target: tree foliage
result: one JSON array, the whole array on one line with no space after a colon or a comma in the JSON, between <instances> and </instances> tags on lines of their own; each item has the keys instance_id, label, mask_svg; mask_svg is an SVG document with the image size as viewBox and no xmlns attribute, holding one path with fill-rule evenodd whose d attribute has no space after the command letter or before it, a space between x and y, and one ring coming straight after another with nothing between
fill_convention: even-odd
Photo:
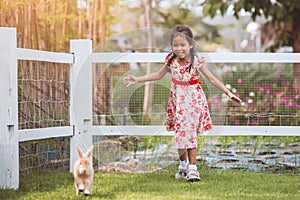
<instances>
[{"instance_id":1,"label":"tree foliage","mask_svg":"<svg viewBox=\"0 0 300 200\"><path fill-rule=\"evenodd\" d=\"M216 14L220 13L221 15L225 15L228 11L229 8L233 8L233 15L238 19L241 11L245 11L251 14L252 19L255 21L258 17L262 16L266 18L267 22L266 27L268 28L272 27L277 35L277 39L275 45L270 49L273 51L282 46L293 46L295 52L300 52L300 30L299 26L300 22L300 5L298 1L292 0L231 0L207 0L202 4L204 8L203 12L205 16L209 16L213 18Z\"/></svg>"},{"instance_id":2,"label":"tree foliage","mask_svg":"<svg viewBox=\"0 0 300 200\"><path fill-rule=\"evenodd\" d=\"M204 8L203 13L207 16L211 16L212 18L218 13L224 15L228 10L230 6L233 6L233 13L236 18L239 18L240 11L245 11L251 14L252 19L255 20L259 16L263 16L267 19L266 28L273 29L272 34L276 34L276 40L274 44L269 50L274 51L280 47L285 46L293 46L293 52L300 52L300 6L299 1L293 0L206 0L201 4ZM293 86L296 92L300 92L300 63L294 63L294 67L293 69L294 75L294 79Z\"/></svg>"}]
</instances>

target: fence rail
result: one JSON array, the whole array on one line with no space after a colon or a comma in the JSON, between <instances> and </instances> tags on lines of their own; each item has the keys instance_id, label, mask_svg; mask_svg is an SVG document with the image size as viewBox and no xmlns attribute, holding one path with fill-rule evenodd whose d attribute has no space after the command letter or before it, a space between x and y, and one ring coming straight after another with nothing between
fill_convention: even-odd
<instances>
[{"instance_id":1,"label":"fence rail","mask_svg":"<svg viewBox=\"0 0 300 200\"><path fill-rule=\"evenodd\" d=\"M17 59L20 60L42 61L45 62L61 63L68 64L73 64L74 62L74 54L68 53L59 53L46 51L36 50L27 49L17 48L16 52L17 54Z\"/></svg>"},{"instance_id":2,"label":"fence rail","mask_svg":"<svg viewBox=\"0 0 300 200\"><path fill-rule=\"evenodd\" d=\"M19 130L19 142L23 142L33 140L37 140L50 138L61 137L66 137L73 136L74 134L73 126L64 126L60 127L53 127L45 128L31 129L27 129Z\"/></svg>"},{"instance_id":3,"label":"fence rail","mask_svg":"<svg viewBox=\"0 0 300 200\"><path fill-rule=\"evenodd\" d=\"M284 126L230 126L232 125L220 126L216 125L212 130L208 132L204 132L203 136L208 136L212 137L217 136L300 136L300 127ZM124 135L145 136L173 136L175 132L171 131L166 131L164 126L92 126L92 134L100 136L113 136Z\"/></svg>"},{"instance_id":4,"label":"fence rail","mask_svg":"<svg viewBox=\"0 0 300 200\"><path fill-rule=\"evenodd\" d=\"M233 53L235 52L229 53L213 53L199 52L197 55L206 57L208 63L300 63L300 53ZM137 62L148 63L146 62L153 63L163 63L167 53L137 53L127 52L125 53L93 53L91 56L91 62L96 63L105 63L122 62L126 63Z\"/></svg>"}]
</instances>

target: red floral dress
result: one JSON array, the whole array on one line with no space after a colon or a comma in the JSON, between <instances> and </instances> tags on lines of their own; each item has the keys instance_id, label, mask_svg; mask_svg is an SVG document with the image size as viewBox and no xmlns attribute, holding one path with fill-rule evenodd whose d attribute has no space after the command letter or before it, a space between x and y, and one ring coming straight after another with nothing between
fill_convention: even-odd
<instances>
[{"instance_id":1,"label":"red floral dress","mask_svg":"<svg viewBox=\"0 0 300 200\"><path fill-rule=\"evenodd\" d=\"M169 68L171 72L172 76L172 81L169 98L167 111L166 124L166 128L169 132L174 130L175 147L178 149L188 149L197 147L197 136L207 130L210 130L212 127L212 122L209 111L207 100L204 91L202 90L200 82L198 82L199 78L199 68L205 63L204 57L200 58L195 56L194 63L189 73L188 68L189 64L182 66L177 62L177 57L174 58L169 66L166 66L171 56L169 53L165 60L165 67ZM191 84L188 83L192 80Z\"/></svg>"}]
</instances>

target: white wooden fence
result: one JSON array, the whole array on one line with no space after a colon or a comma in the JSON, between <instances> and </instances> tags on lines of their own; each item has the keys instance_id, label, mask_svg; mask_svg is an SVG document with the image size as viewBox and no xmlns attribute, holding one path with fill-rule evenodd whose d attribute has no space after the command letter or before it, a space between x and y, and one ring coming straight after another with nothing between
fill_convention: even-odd
<instances>
[{"instance_id":1,"label":"white wooden fence","mask_svg":"<svg viewBox=\"0 0 300 200\"><path fill-rule=\"evenodd\" d=\"M135 53L131 54L113 53L92 53L92 42L89 40L71 40L70 45L71 53L59 53L17 48L16 39L16 28L0 28L0 112L0 154L2 161L0 168L0 189L5 188L18 189L19 185L19 142L56 137L60 137L71 136L70 155L70 170L77 157L75 145L80 144L84 147L89 147L92 143L92 135L117 135L137 133L140 135L154 135L171 136L173 132L168 132L161 126L92 126L92 63L110 63L115 61L122 62L163 62L166 55L165 53ZM34 129L18 130L18 103L17 60L31 60L70 64L70 126ZM268 53L206 53L214 63L300 63L300 54ZM217 126L210 132L209 136L250 135L257 135L280 136L284 131L284 136L300 136L300 127L286 126ZM73 98L76 91L76 97L80 96L85 98Z\"/></svg>"}]
</instances>

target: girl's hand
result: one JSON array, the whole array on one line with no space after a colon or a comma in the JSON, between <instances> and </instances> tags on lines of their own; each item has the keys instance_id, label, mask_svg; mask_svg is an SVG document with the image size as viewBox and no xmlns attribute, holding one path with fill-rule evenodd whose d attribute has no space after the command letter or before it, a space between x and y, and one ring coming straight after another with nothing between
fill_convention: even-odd
<instances>
[{"instance_id":1,"label":"girl's hand","mask_svg":"<svg viewBox=\"0 0 300 200\"><path fill-rule=\"evenodd\" d=\"M123 78L123 82L127 87L138 83L137 78L137 77L131 75L127 75L127 76Z\"/></svg>"},{"instance_id":2,"label":"girl's hand","mask_svg":"<svg viewBox=\"0 0 300 200\"><path fill-rule=\"evenodd\" d=\"M239 104L243 103L242 102L242 100L238 97L230 92L228 92L226 93L229 98L230 99L234 101Z\"/></svg>"}]
</instances>

